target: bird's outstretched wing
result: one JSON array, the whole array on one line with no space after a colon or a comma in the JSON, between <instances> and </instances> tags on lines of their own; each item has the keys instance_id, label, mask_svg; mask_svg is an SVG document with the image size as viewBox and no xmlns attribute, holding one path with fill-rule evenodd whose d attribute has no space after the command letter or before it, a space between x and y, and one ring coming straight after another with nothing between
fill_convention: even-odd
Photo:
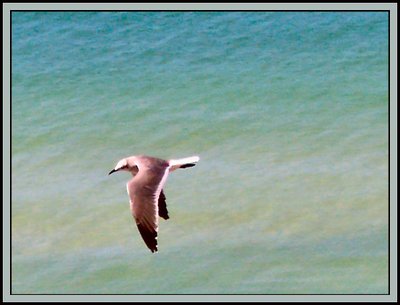
<instances>
[{"instance_id":1,"label":"bird's outstretched wing","mask_svg":"<svg viewBox=\"0 0 400 305\"><path fill-rule=\"evenodd\" d=\"M166 180L168 173L167 167L145 168L139 166L139 173L131 179L127 184L127 189L130 200L130 206L131 212L136 222L139 231L148 248L153 252L158 252L157 243L158 221L159 210L158 203L161 192Z\"/></svg>"}]
</instances>

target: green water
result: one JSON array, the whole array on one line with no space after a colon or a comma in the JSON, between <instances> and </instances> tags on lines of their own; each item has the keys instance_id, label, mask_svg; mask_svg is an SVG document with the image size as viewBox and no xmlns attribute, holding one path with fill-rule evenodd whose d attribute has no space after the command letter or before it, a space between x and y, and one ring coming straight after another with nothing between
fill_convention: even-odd
<instances>
[{"instance_id":1,"label":"green water","mask_svg":"<svg viewBox=\"0 0 400 305\"><path fill-rule=\"evenodd\" d=\"M250 294L384 294L388 291L388 13L267 12L151 13L126 12L46 13L13 12L12 22L12 292L16 294ZM169 176L165 189L170 217L168 221L160 220L159 252L153 255L145 246L130 215L126 184L129 174L106 176L120 158L138 154L147 154L168 159L197 155L202 159L196 167L175 172Z\"/></svg>"}]
</instances>

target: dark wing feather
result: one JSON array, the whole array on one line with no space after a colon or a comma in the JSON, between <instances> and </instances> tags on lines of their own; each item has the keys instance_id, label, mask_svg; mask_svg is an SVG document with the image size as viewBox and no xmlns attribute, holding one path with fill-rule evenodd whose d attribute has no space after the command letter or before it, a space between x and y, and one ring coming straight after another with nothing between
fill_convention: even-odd
<instances>
[{"instance_id":1,"label":"dark wing feather","mask_svg":"<svg viewBox=\"0 0 400 305\"><path fill-rule=\"evenodd\" d=\"M184 164L179 167L180 168L185 168L192 167L196 165L195 163L186 163L188 164Z\"/></svg>"},{"instance_id":2,"label":"dark wing feather","mask_svg":"<svg viewBox=\"0 0 400 305\"><path fill-rule=\"evenodd\" d=\"M137 223L137 226L140 233L144 241L147 246L153 253L158 251L157 246L157 232L139 223Z\"/></svg>"},{"instance_id":3,"label":"dark wing feather","mask_svg":"<svg viewBox=\"0 0 400 305\"><path fill-rule=\"evenodd\" d=\"M169 219L168 211L167 209L166 202L166 198L162 189L161 192L159 196L158 203L158 210L159 216L165 219L165 220Z\"/></svg>"}]
</instances>

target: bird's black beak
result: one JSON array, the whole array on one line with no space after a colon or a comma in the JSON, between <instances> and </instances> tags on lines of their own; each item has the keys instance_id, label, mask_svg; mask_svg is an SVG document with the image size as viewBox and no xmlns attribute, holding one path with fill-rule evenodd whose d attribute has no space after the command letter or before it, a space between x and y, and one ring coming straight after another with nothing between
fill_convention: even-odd
<instances>
[{"instance_id":1,"label":"bird's black beak","mask_svg":"<svg viewBox=\"0 0 400 305\"><path fill-rule=\"evenodd\" d=\"M109 175L117 171L117 170L114 169L110 171L108 175Z\"/></svg>"}]
</instances>

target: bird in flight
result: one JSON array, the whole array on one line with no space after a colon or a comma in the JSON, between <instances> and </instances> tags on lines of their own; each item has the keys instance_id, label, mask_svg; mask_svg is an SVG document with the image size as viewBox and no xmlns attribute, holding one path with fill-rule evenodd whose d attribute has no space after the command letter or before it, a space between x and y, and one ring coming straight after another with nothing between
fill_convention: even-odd
<instances>
[{"instance_id":1,"label":"bird in flight","mask_svg":"<svg viewBox=\"0 0 400 305\"><path fill-rule=\"evenodd\" d=\"M164 186L169 173L180 168L186 168L194 166L199 161L199 157L195 156L179 159L165 160L153 157L140 155L142 156L133 156L122 159L116 164L115 168L110 171L109 175L115 172L122 171L127 171L131 173L133 177L127 184L127 190L130 201L130 209L139 231L146 245L153 253L158 251L157 245L158 223L159 217L163 217L166 221L169 217L166 204L166 198L163 191Z\"/></svg>"}]
</instances>

